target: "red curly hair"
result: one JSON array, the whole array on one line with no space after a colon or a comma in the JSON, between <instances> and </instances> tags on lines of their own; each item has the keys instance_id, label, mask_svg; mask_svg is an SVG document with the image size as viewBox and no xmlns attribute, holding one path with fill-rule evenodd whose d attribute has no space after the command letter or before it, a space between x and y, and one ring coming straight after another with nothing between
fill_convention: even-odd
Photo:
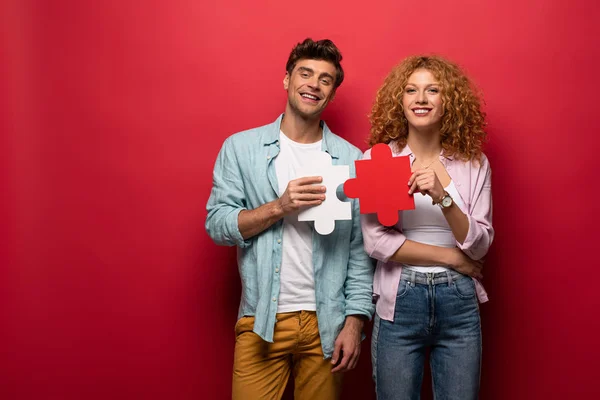
<instances>
[{"instance_id":1,"label":"red curly hair","mask_svg":"<svg viewBox=\"0 0 600 400\"><path fill-rule=\"evenodd\" d=\"M405 59L392 70L377 93L376 100L369 117L371 125L369 144L388 143L395 140L399 150L406 146L408 134L408 122L404 114L402 99L407 82L412 73L418 69L426 69L440 82L442 103L444 111L441 128L441 142L444 154L464 161L475 160L479 161L482 153L482 146L486 139L485 126L485 114L481 109L481 104L479 92L457 65L438 56L413 56Z\"/></svg>"}]
</instances>

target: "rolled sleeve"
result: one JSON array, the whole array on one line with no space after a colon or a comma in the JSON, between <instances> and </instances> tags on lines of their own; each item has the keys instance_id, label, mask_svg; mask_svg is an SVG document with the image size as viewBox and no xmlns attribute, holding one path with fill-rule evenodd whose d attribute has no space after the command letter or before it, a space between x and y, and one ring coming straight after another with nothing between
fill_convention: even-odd
<instances>
[{"instance_id":1,"label":"rolled sleeve","mask_svg":"<svg viewBox=\"0 0 600 400\"><path fill-rule=\"evenodd\" d=\"M387 262L406 241L406 236L396 229L392 227L386 227L380 224L376 214L364 214L361 217L364 246L366 252L370 257L383 262Z\"/></svg>"},{"instance_id":2,"label":"rolled sleeve","mask_svg":"<svg viewBox=\"0 0 600 400\"><path fill-rule=\"evenodd\" d=\"M479 172L477 175L473 188L471 207L467 216L469 223L469 229L466 237L463 243L456 242L458 247L474 260L478 260L484 257L487 253L492 243L494 235L494 230L492 226L492 202L491 179L491 169L488 161L484 156L481 161Z\"/></svg>"},{"instance_id":3,"label":"rolled sleeve","mask_svg":"<svg viewBox=\"0 0 600 400\"><path fill-rule=\"evenodd\" d=\"M239 230L238 219L239 213L246 209L246 205L243 182L236 155L230 138L224 144L216 160L213 175L213 185L207 205L208 214L205 225L206 231L215 243L220 245L246 247L250 246L251 240L245 240Z\"/></svg>"}]
</instances>

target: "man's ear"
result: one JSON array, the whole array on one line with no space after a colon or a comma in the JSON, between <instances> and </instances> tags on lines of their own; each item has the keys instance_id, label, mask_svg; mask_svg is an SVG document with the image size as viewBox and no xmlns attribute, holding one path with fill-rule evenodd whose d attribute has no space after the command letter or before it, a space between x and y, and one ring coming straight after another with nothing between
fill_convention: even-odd
<instances>
[{"instance_id":1,"label":"man's ear","mask_svg":"<svg viewBox=\"0 0 600 400\"><path fill-rule=\"evenodd\" d=\"M283 81L284 88L287 92L289 85L289 77L290 77L288 72L287 71Z\"/></svg>"},{"instance_id":2,"label":"man's ear","mask_svg":"<svg viewBox=\"0 0 600 400\"><path fill-rule=\"evenodd\" d=\"M331 96L329 102L332 102L334 99L336 95L336 89L334 89L331 94Z\"/></svg>"}]
</instances>

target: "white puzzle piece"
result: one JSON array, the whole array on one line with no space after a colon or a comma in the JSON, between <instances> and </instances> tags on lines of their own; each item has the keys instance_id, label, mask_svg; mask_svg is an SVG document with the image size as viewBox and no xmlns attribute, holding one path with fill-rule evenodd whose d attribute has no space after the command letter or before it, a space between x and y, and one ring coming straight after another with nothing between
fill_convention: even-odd
<instances>
[{"instance_id":1,"label":"white puzzle piece","mask_svg":"<svg viewBox=\"0 0 600 400\"><path fill-rule=\"evenodd\" d=\"M323 179L322 185L326 186L325 199L320 205L308 208L298 214L298 221L314 221L315 230L322 235L327 235L334 231L336 220L351 220L351 202L341 202L336 195L338 186L346 181L349 177L349 165L344 165L334 166L330 155L325 152L320 152L314 159L311 165L305 166L297 172L297 177L316 176L321 176Z\"/></svg>"}]
</instances>

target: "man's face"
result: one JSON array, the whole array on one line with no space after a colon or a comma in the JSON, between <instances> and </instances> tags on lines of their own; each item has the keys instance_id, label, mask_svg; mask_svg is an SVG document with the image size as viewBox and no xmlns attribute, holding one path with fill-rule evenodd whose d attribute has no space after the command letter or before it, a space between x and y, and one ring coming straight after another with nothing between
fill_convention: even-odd
<instances>
[{"instance_id":1,"label":"man's face","mask_svg":"<svg viewBox=\"0 0 600 400\"><path fill-rule=\"evenodd\" d=\"M284 88L288 93L288 103L290 111L305 119L309 119L318 118L328 104L333 98L335 94L334 86L336 77L336 70L334 65L327 61L308 59L301 59L296 64L291 74L287 73L284 79Z\"/></svg>"}]
</instances>

